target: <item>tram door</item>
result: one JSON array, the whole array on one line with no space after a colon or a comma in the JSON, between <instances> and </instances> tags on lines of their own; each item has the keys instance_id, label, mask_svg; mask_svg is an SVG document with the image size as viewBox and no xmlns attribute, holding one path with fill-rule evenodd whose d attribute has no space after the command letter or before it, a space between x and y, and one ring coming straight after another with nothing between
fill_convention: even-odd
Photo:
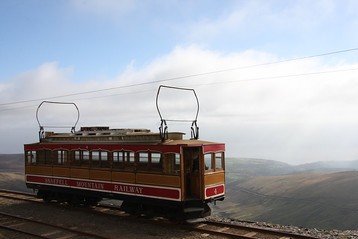
<instances>
[{"instance_id":1,"label":"tram door","mask_svg":"<svg viewBox=\"0 0 358 239\"><path fill-rule=\"evenodd\" d=\"M199 158L200 152L201 147L186 147L184 148L183 149L184 160L185 182L185 191L186 197L187 199L194 198L200 198L201 193L200 192L201 179L200 174L200 156Z\"/></svg>"}]
</instances>

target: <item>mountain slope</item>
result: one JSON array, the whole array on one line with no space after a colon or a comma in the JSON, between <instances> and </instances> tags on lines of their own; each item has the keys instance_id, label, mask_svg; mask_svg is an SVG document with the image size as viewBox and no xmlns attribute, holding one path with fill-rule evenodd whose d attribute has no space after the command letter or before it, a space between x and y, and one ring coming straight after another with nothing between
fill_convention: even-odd
<instances>
[{"instance_id":1,"label":"mountain slope","mask_svg":"<svg viewBox=\"0 0 358 239\"><path fill-rule=\"evenodd\" d=\"M358 229L358 192L357 188L358 182L358 171L325 174L319 173L276 176L257 177L241 183L236 182L228 185L227 192L227 196L224 202L219 205L217 212L228 217L256 221L264 221L283 224L289 224L306 227L316 227L330 229Z\"/></svg>"},{"instance_id":2,"label":"mountain slope","mask_svg":"<svg viewBox=\"0 0 358 239\"><path fill-rule=\"evenodd\" d=\"M23 154L0 154L0 172L24 172L24 163L25 163Z\"/></svg>"}]
</instances>

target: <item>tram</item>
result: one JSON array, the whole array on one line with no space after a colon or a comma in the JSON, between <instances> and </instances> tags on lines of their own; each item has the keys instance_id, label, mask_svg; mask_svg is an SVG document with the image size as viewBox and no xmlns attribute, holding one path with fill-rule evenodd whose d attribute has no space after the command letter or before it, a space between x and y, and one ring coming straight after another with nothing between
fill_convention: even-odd
<instances>
[{"instance_id":1,"label":"tram","mask_svg":"<svg viewBox=\"0 0 358 239\"><path fill-rule=\"evenodd\" d=\"M196 114L191 126L191 139L184 139L184 133L178 132L169 132L166 120L162 118L158 105L158 96L161 89L168 88L192 91L197 100L195 91L191 89L165 86L160 86L157 95L157 107L161 120L159 132L153 132L148 129L138 128L129 128L113 129L107 126L85 126L76 131L79 114L77 106L73 103L53 102L45 101L40 104L37 110L37 119L40 129L38 142L24 145L26 186L35 191L40 198L47 202L67 203L73 205L95 205L104 198L123 200L122 209L129 213L143 213L156 212L168 214L164 216L186 219L209 216L211 212L208 204L225 198L225 144L200 140ZM58 133L51 131L45 131L45 127L40 122L38 116L39 110L43 104L65 104L74 106L78 113L77 121L69 133Z\"/></svg>"}]
</instances>

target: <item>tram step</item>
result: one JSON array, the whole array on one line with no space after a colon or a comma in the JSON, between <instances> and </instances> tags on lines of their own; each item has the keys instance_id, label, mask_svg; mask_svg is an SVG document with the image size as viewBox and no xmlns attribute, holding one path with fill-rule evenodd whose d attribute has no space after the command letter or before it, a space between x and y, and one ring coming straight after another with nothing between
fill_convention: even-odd
<instances>
[{"instance_id":1,"label":"tram step","mask_svg":"<svg viewBox=\"0 0 358 239\"><path fill-rule=\"evenodd\" d=\"M201 212L205 211L204 210L204 208L200 207L189 207L184 209L184 213Z\"/></svg>"}]
</instances>

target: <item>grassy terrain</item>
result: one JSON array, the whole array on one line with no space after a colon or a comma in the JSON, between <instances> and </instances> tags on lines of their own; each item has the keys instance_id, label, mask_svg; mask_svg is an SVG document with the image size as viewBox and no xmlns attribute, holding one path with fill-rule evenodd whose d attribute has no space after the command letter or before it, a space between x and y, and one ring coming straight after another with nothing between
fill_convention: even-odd
<instances>
[{"instance_id":1,"label":"grassy terrain","mask_svg":"<svg viewBox=\"0 0 358 239\"><path fill-rule=\"evenodd\" d=\"M358 169L357 161L336 163L332 162L326 163L322 162L310 164L295 166L276 161L260 159L227 159L226 166L226 187L227 191L225 200L214 206L214 214L229 218L284 224L288 224L310 228L314 227L328 229L358 229L358 171L353 171ZM27 191L24 181L24 158L22 154L10 155L0 154L0 188Z\"/></svg>"},{"instance_id":2,"label":"grassy terrain","mask_svg":"<svg viewBox=\"0 0 358 239\"><path fill-rule=\"evenodd\" d=\"M358 171L347 171L349 172L326 173L297 173L288 175L270 176L261 176L246 178L246 180L228 179L226 198L224 202L218 204L215 209L215 212L222 216L244 220L261 221L283 224L288 224L305 227L314 227L328 229L358 229ZM230 178L230 174L226 176Z\"/></svg>"}]
</instances>

